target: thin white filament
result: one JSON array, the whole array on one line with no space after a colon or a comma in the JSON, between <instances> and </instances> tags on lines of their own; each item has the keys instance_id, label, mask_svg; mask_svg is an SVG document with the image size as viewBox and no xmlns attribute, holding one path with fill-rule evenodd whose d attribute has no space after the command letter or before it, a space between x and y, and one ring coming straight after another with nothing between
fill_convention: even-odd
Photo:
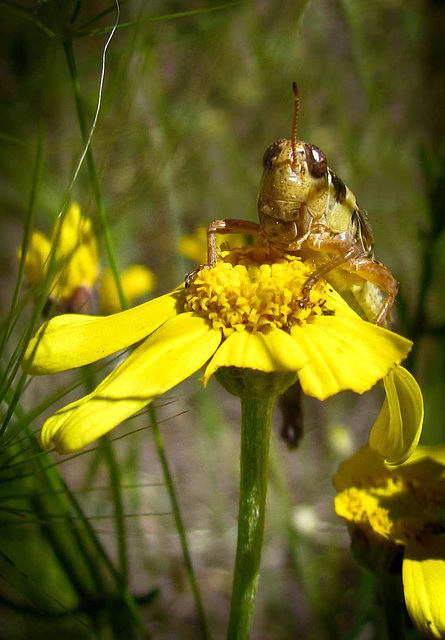
<instances>
[{"instance_id":1,"label":"thin white filament","mask_svg":"<svg viewBox=\"0 0 445 640\"><path fill-rule=\"evenodd\" d=\"M108 48L119 23L120 17L120 9L119 0L115 0L116 10L116 18L114 24L103 48L101 63L101 70L99 84L97 104L94 117L85 146L77 165L68 190L68 195L61 210L58 215L58 219L62 216L68 203L75 183L91 144L92 139L97 123L101 108L106 65L106 57Z\"/></svg>"}]
</instances>

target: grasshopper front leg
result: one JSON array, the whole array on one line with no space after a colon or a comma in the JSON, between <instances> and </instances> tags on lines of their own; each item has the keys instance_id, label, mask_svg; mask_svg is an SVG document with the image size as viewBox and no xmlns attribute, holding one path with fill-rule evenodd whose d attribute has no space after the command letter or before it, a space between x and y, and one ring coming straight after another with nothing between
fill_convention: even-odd
<instances>
[{"instance_id":1,"label":"grasshopper front leg","mask_svg":"<svg viewBox=\"0 0 445 640\"><path fill-rule=\"evenodd\" d=\"M259 223L235 219L226 219L222 220L214 220L209 226L207 232L207 250L208 264L204 266L210 267L214 266L217 261L217 253L216 234L235 234L256 235L260 233L261 227Z\"/></svg>"},{"instance_id":2,"label":"grasshopper front leg","mask_svg":"<svg viewBox=\"0 0 445 640\"><path fill-rule=\"evenodd\" d=\"M211 222L207 230L207 264L201 265L185 277L185 286L189 287L200 270L204 268L210 268L214 266L218 259L216 238L216 234L235 234L256 235L260 233L261 227L259 223L235 219L226 219L222 220L215 220Z\"/></svg>"}]
</instances>

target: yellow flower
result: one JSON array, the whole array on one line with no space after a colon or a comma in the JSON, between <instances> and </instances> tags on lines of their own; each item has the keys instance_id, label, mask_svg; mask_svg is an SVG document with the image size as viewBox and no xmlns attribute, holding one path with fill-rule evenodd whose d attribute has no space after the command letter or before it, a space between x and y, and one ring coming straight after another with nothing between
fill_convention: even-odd
<instances>
[{"instance_id":1,"label":"yellow flower","mask_svg":"<svg viewBox=\"0 0 445 640\"><path fill-rule=\"evenodd\" d=\"M56 221L50 239L37 230L33 232L25 263L25 276L30 287L36 287L44 281L50 262L50 252L55 250L55 260L49 293L51 297L61 303L58 308L69 312L91 307L91 297L97 293L92 289L99 277L99 262L97 244L90 218L82 216L80 206L74 202L69 208L62 222ZM139 297L152 291L155 285L155 276L149 268L142 265L131 265L121 275L121 283L126 301L130 306ZM107 268L101 277L99 289L99 304L101 313L105 315L116 313L121 310L121 306L115 280L111 270ZM20 249L17 257L21 257Z\"/></svg>"},{"instance_id":2,"label":"yellow flower","mask_svg":"<svg viewBox=\"0 0 445 640\"><path fill-rule=\"evenodd\" d=\"M54 225L50 239L37 230L33 232L25 264L25 276L30 286L37 286L45 279L50 262L50 252L52 248L55 252L55 262L50 285L50 293L56 300L65 301L70 299L79 287L92 287L98 276L99 266L97 245L90 219L82 215L78 204L73 203L69 208L63 220L58 219ZM21 251L19 250L18 255L20 260Z\"/></svg>"},{"instance_id":3,"label":"yellow flower","mask_svg":"<svg viewBox=\"0 0 445 640\"><path fill-rule=\"evenodd\" d=\"M390 430L390 438L377 433L376 444L385 456L393 460L405 459L416 445L421 428L420 411L401 413L397 396L412 406L422 405L420 391L408 372L398 375L399 365L411 348L411 341L362 320L325 281L320 281L313 287L308 305L301 305L302 288L311 271L298 257L279 254L267 248L243 248L221 252L221 259L213 268L201 270L189 288L179 287L172 292L127 311L100 318L79 315L59 316L43 325L28 347L25 360L31 360L29 371L34 374L48 374L87 364L126 348L147 337L92 393L60 410L45 423L40 440L45 448L53 442L59 452L65 453L79 449L110 430L205 365L202 381L206 385L210 377L221 368L233 367L270 373L281 372L298 374L304 393L322 400L346 389L363 394L393 370L393 383L387 386L389 410L380 419L379 430Z\"/></svg>"},{"instance_id":4,"label":"yellow flower","mask_svg":"<svg viewBox=\"0 0 445 640\"><path fill-rule=\"evenodd\" d=\"M198 226L193 234L186 235L179 239L178 246L178 251L181 255L198 264L207 264L207 227L203 226ZM230 234L230 246L241 246L246 240L245 236L237 234ZM220 235L216 237L217 241L217 245L221 250L221 245L225 245L226 243L225 237Z\"/></svg>"},{"instance_id":5,"label":"yellow flower","mask_svg":"<svg viewBox=\"0 0 445 640\"><path fill-rule=\"evenodd\" d=\"M354 545L354 539L361 540L360 550L363 556L363 549L374 558L394 558L403 553L403 583L406 605L410 616L418 630L429 638L445 638L445 446L431 447L419 447L408 461L394 468L385 463L369 446L361 449L341 465L334 479L334 485L338 493L335 499L336 513L348 521Z\"/></svg>"},{"instance_id":6,"label":"yellow flower","mask_svg":"<svg viewBox=\"0 0 445 640\"><path fill-rule=\"evenodd\" d=\"M121 283L127 304L131 306L138 297L149 293L155 288L156 280L154 273L147 267L143 265L132 265L121 273ZM99 304L101 313L107 315L117 313L122 309L114 276L110 268L103 273L100 283Z\"/></svg>"}]
</instances>

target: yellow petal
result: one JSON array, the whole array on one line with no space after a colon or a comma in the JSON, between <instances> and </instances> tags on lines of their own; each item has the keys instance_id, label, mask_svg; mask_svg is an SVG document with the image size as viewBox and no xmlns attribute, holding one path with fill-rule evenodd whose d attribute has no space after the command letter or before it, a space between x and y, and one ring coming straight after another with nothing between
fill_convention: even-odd
<instances>
[{"instance_id":1,"label":"yellow petal","mask_svg":"<svg viewBox=\"0 0 445 640\"><path fill-rule=\"evenodd\" d=\"M333 479L334 486L339 493L350 487L365 487L367 484L372 485L376 478L380 477L387 472L383 458L368 446L363 446L350 457L341 463Z\"/></svg>"},{"instance_id":2,"label":"yellow petal","mask_svg":"<svg viewBox=\"0 0 445 640\"><path fill-rule=\"evenodd\" d=\"M44 448L49 448L53 442L59 453L67 453L78 450L112 429L124 420L149 404L152 400L172 388L191 375L205 363L217 349L221 339L221 332L212 330L207 320L188 313L183 313L165 323L160 329L143 343L90 394L62 409L46 421L41 431L41 443Z\"/></svg>"},{"instance_id":3,"label":"yellow petal","mask_svg":"<svg viewBox=\"0 0 445 640\"><path fill-rule=\"evenodd\" d=\"M409 340L383 328L354 317L317 316L302 327L294 326L291 331L292 336L306 353L309 363L298 375L305 394L323 400L343 390L349 389L358 393L363 393L371 388L391 370L395 365L400 363L410 351L412 344Z\"/></svg>"},{"instance_id":4,"label":"yellow petal","mask_svg":"<svg viewBox=\"0 0 445 640\"><path fill-rule=\"evenodd\" d=\"M445 474L445 444L438 444L434 445L428 445L418 446L408 460L403 465L403 469L407 468L421 460L428 459L432 461L435 471L434 475L437 479L437 473L438 465L442 466Z\"/></svg>"},{"instance_id":5,"label":"yellow petal","mask_svg":"<svg viewBox=\"0 0 445 640\"><path fill-rule=\"evenodd\" d=\"M155 285L156 278L154 274L148 267L141 265L132 265L121 274L121 282L125 298L129 306L132 306L135 299L152 291ZM115 280L111 269L107 269L102 276L100 286L100 311L105 315L118 312L122 309Z\"/></svg>"},{"instance_id":6,"label":"yellow petal","mask_svg":"<svg viewBox=\"0 0 445 640\"><path fill-rule=\"evenodd\" d=\"M91 219L82 215L80 207L77 203L72 203L64 216L57 219L54 225L52 235L52 243L54 247L56 256L55 269L55 282L52 292L53 296L60 299L68 299L78 287L84 285L89 287L93 285L97 279L99 271L99 263L97 245Z\"/></svg>"},{"instance_id":7,"label":"yellow petal","mask_svg":"<svg viewBox=\"0 0 445 640\"><path fill-rule=\"evenodd\" d=\"M33 360L28 372L34 375L50 374L87 364L122 350L144 338L177 313L178 299L180 295L180 288L170 293L118 314L102 317L71 314L55 317L41 327L29 344L24 358L25 362L31 358L35 349Z\"/></svg>"},{"instance_id":8,"label":"yellow petal","mask_svg":"<svg viewBox=\"0 0 445 640\"><path fill-rule=\"evenodd\" d=\"M82 244L76 251L70 264L73 268L73 276L74 281L72 284L73 288L84 284L92 286L95 284L99 274L99 266L97 250L95 239L94 239L87 244Z\"/></svg>"},{"instance_id":9,"label":"yellow petal","mask_svg":"<svg viewBox=\"0 0 445 640\"><path fill-rule=\"evenodd\" d=\"M369 445L385 458L386 462L393 464L399 464L408 458L417 446L421 433L423 423L424 409L422 394L417 382L407 370L400 366L389 373L383 380L386 393L386 397L380 413L371 431Z\"/></svg>"},{"instance_id":10,"label":"yellow petal","mask_svg":"<svg viewBox=\"0 0 445 640\"><path fill-rule=\"evenodd\" d=\"M405 549L403 564L403 582L406 605L409 614L416 628L428 638L441 639L445 638L445 537L433 536L423 542L410 541Z\"/></svg>"},{"instance_id":11,"label":"yellow petal","mask_svg":"<svg viewBox=\"0 0 445 640\"><path fill-rule=\"evenodd\" d=\"M57 299L68 299L78 287L83 286L92 287L95 283L99 274L99 266L97 250L95 240L87 245L79 245L77 249L64 258L61 258L57 266L59 270L52 293Z\"/></svg>"},{"instance_id":12,"label":"yellow petal","mask_svg":"<svg viewBox=\"0 0 445 640\"><path fill-rule=\"evenodd\" d=\"M51 244L45 235L38 231L33 231L28 252L26 256L25 267L24 274L30 286L36 286L42 282L44 276L49 254L51 249ZM21 249L17 252L19 261L21 257Z\"/></svg>"},{"instance_id":13,"label":"yellow petal","mask_svg":"<svg viewBox=\"0 0 445 640\"><path fill-rule=\"evenodd\" d=\"M230 366L260 370L266 372L274 372L297 371L307 364L308 360L306 355L295 341L285 332L276 328L271 328L267 333L242 331L233 333L223 342L206 369L201 381L205 385L218 368Z\"/></svg>"},{"instance_id":14,"label":"yellow petal","mask_svg":"<svg viewBox=\"0 0 445 640\"><path fill-rule=\"evenodd\" d=\"M92 231L90 218L82 216L81 208L78 203L72 203L64 215L57 218L54 224L51 239L53 243L58 236L57 249L57 259L66 257L75 250L76 247L83 242L86 237L89 237Z\"/></svg>"}]
</instances>

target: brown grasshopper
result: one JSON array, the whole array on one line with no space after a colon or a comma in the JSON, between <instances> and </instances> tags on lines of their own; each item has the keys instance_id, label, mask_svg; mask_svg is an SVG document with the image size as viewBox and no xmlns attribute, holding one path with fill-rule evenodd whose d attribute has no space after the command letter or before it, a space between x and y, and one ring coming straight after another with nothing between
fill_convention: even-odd
<instances>
[{"instance_id":1,"label":"brown grasshopper","mask_svg":"<svg viewBox=\"0 0 445 640\"><path fill-rule=\"evenodd\" d=\"M283 252L294 253L305 259L314 261L316 268L303 287L301 306L308 304L310 290L321 277L330 277L338 267L353 275L351 289L364 290L365 281L386 294L383 300L374 294L371 309L372 319L368 310L366 315L378 325L383 324L393 304L398 291L398 283L387 268L373 258L373 235L366 214L358 205L355 195L329 168L324 153L315 145L297 140L296 133L299 102L297 84L292 84L295 100L291 140L281 139L273 143L266 151L263 158L264 169L258 196L259 223L235 219L215 220L209 225L207 235L208 266L213 266L217 261L216 234L260 234L266 243ZM193 280L196 271L186 278L186 286Z\"/></svg>"}]
</instances>

